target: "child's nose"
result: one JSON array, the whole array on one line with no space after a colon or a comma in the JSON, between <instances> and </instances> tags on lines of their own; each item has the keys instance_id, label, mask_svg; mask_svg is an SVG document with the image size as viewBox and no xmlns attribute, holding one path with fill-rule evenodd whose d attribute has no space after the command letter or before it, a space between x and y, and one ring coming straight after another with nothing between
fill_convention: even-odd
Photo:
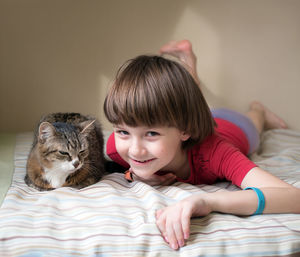
<instances>
[{"instance_id":1,"label":"child's nose","mask_svg":"<svg viewBox=\"0 0 300 257\"><path fill-rule=\"evenodd\" d=\"M134 157L138 157L143 155L146 151L141 140L133 140L133 141L130 147L129 152L130 150L130 155L132 155Z\"/></svg>"}]
</instances>

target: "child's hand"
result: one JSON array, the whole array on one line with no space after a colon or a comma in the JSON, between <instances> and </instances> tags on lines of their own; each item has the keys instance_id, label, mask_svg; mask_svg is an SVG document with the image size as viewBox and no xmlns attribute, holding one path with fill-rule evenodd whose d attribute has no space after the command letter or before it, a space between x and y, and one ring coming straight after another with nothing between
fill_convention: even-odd
<instances>
[{"instance_id":1,"label":"child's hand","mask_svg":"<svg viewBox=\"0 0 300 257\"><path fill-rule=\"evenodd\" d=\"M164 175L158 175L154 174L150 177L146 179L140 177L133 173L133 179L136 180L141 181L149 185L154 186L158 185L165 186L173 184L176 180L176 176L174 174L170 173L168 173Z\"/></svg>"},{"instance_id":2,"label":"child's hand","mask_svg":"<svg viewBox=\"0 0 300 257\"><path fill-rule=\"evenodd\" d=\"M211 208L203 198L202 195L194 195L183 200L173 205L161 209L156 212L156 223L163 237L168 244L175 250L180 247L184 246L184 240L188 239L190 234L190 220L192 216L203 216L207 215L211 212Z\"/></svg>"}]
</instances>

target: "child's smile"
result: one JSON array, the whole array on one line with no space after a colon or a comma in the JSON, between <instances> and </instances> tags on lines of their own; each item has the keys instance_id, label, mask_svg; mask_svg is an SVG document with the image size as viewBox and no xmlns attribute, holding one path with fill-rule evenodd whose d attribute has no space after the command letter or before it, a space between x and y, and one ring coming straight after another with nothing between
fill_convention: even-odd
<instances>
[{"instance_id":1,"label":"child's smile","mask_svg":"<svg viewBox=\"0 0 300 257\"><path fill-rule=\"evenodd\" d=\"M153 158L151 159L145 160L141 160L131 159L132 161L137 163L137 166L139 164L143 165L141 164L146 164L156 159L157 158Z\"/></svg>"},{"instance_id":2,"label":"child's smile","mask_svg":"<svg viewBox=\"0 0 300 257\"><path fill-rule=\"evenodd\" d=\"M178 167L180 167L183 160L186 159L181 147L182 141L188 140L189 136L175 128L171 127L155 127L151 128L147 127L132 127L122 124L114 127L115 139L117 151L124 160L128 162L133 172L140 177L147 179L148 178L159 170L163 170L176 173Z\"/></svg>"}]
</instances>

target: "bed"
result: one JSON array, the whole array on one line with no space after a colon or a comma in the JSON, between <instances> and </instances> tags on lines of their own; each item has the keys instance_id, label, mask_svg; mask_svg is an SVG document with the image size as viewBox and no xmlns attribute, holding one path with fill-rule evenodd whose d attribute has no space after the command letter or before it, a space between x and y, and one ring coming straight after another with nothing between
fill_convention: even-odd
<instances>
[{"instance_id":1,"label":"bed","mask_svg":"<svg viewBox=\"0 0 300 257\"><path fill-rule=\"evenodd\" d=\"M165 256L206 256L210 257L229 256L295 256L300 256L300 215L292 214L263 215L244 217L217 213L213 213L205 217L193 218L191 222L191 235L185 246L177 251L170 249L161 236L155 224L155 210L196 193L212 192L222 190L240 190L226 181L211 185L201 185L197 186L181 183L176 183L171 186L163 186L151 187L141 182L128 183L120 172L106 175L100 182L80 190L69 188L60 188L53 191L40 192L27 186L24 182L26 160L32 140L32 133L22 133L15 136L7 135L0 137L1 143L1 193L3 197L0 212L0 257L13 256L31 257L50 256ZM300 187L300 132L289 130L272 130L263 134L261 147L257 154L250 157L263 168L270 171L277 176L291 184Z\"/></svg>"}]
</instances>

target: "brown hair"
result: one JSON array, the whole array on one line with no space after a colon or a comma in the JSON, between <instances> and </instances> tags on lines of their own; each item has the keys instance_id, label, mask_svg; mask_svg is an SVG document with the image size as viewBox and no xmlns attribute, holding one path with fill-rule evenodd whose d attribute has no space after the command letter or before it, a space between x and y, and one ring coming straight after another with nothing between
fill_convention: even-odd
<instances>
[{"instance_id":1,"label":"brown hair","mask_svg":"<svg viewBox=\"0 0 300 257\"><path fill-rule=\"evenodd\" d=\"M158 126L167 126L174 127L191 135L190 139L184 143L183 147L201 142L208 136L213 134L215 123L211 115L208 105L195 81L188 71L183 66L176 62L159 56L147 56L143 55L128 61L119 69L114 83L110 89L104 103L104 111L107 118L112 124L119 124L124 123L129 126L138 126L142 125L151 127Z\"/></svg>"}]
</instances>

